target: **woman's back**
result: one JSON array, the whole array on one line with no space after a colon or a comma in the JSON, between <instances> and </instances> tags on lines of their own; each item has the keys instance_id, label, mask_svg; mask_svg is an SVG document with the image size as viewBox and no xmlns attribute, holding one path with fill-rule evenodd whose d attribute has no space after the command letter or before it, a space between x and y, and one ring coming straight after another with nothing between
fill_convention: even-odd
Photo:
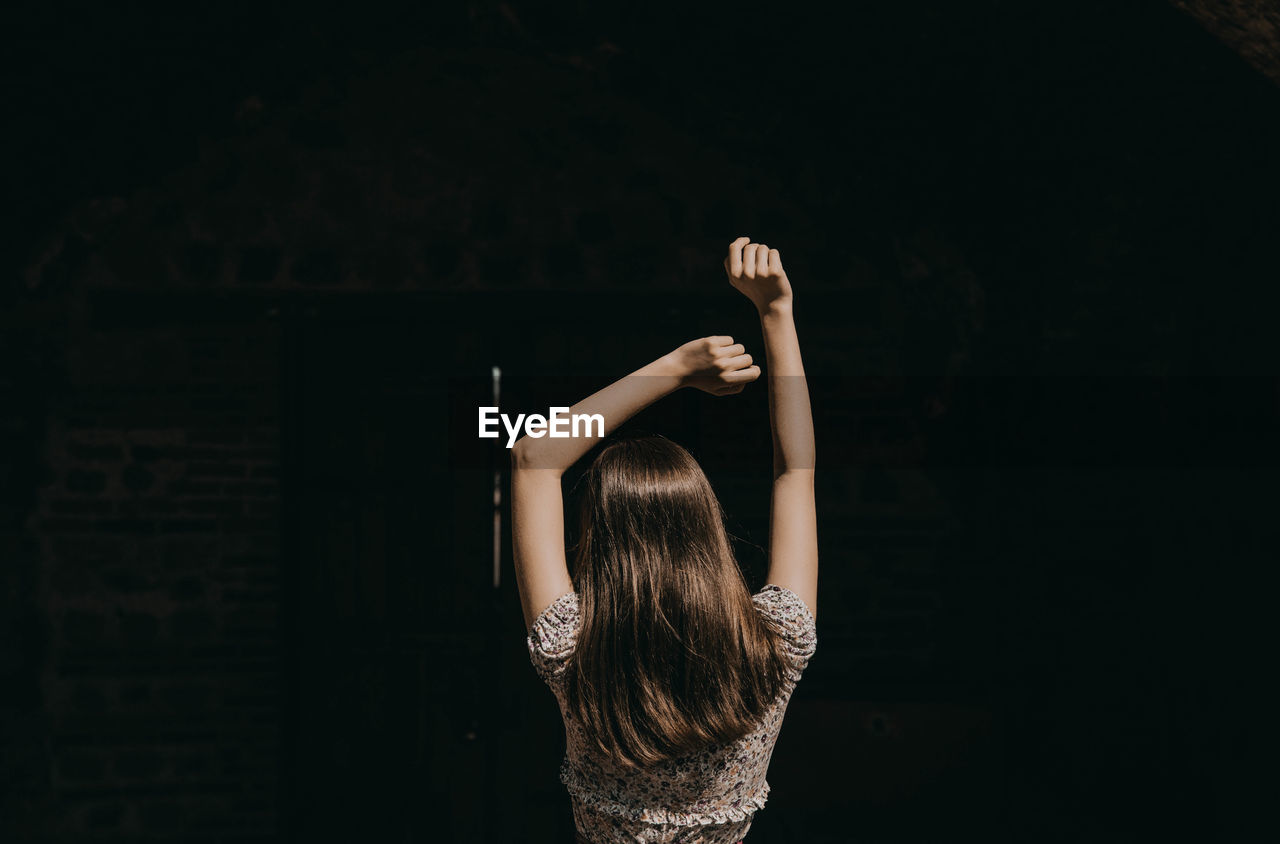
<instances>
[{"instance_id":1,"label":"woman's back","mask_svg":"<svg viewBox=\"0 0 1280 844\"><path fill-rule=\"evenodd\" d=\"M590 465L579 509L580 534L571 577L566 553L562 482L565 471L605 439L605 431L555 435L529 422L528 433L511 447L512 532L514 561L532 662L556 695L566 727L567 750L561 772L572 802L580 838L597 842L732 842L741 840L769 793L765 775L790 694L814 651L818 561L812 415L792 310L792 290L777 250L741 237L732 242L724 263L731 284L757 307L766 351L773 457L766 587L752 596L731 550L719 501L693 455L663 438L620 439L605 445ZM649 404L686 386L721 397L738 393L762 374L744 346L725 334L690 341L570 407L570 417L601 417L611 432Z\"/></svg>"},{"instance_id":2,"label":"woman's back","mask_svg":"<svg viewBox=\"0 0 1280 844\"><path fill-rule=\"evenodd\" d=\"M753 813L764 806L769 789L765 775L792 691L816 649L816 629L811 611L795 593L770 583L752 597L753 607L778 634L786 665L786 682L755 728L737 741L711 746L673 760L639 768L621 768L593 747L566 705L565 686L581 628L578 593L570 592L559 597L537 617L526 640L534 667L550 687L559 702L566 729L566 755L561 767L561 779L571 795L576 825L585 838L595 842L737 842L750 828Z\"/></svg>"}]
</instances>

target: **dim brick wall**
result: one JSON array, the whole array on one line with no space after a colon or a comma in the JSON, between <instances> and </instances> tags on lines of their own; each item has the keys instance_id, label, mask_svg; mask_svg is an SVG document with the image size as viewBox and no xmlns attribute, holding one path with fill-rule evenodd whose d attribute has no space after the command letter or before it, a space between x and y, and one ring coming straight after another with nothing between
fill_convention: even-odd
<instances>
[{"instance_id":1,"label":"dim brick wall","mask_svg":"<svg viewBox=\"0 0 1280 844\"><path fill-rule=\"evenodd\" d=\"M858 676L888 682L923 677L933 665L936 641L935 618L940 606L939 554L954 520L950 505L924 466L926 435L903 379L853 379L842 397L824 400L820 432L826 470L819 473L817 495L823 568L823 605L842 608L823 616L824 661L811 676L831 678L835 689L844 677Z\"/></svg>"},{"instance_id":2,"label":"dim brick wall","mask_svg":"<svg viewBox=\"0 0 1280 844\"><path fill-rule=\"evenodd\" d=\"M45 477L28 524L39 540L50 653L40 684L47 714L49 789L30 810L32 824L53 840L123 840L138 835L173 841L270 839L275 830L281 688L279 605L279 437L273 325L229 325L182 329L94 331L90 326L71 346L70 386L49 407L44 444Z\"/></svg>"},{"instance_id":3,"label":"dim brick wall","mask_svg":"<svg viewBox=\"0 0 1280 844\"><path fill-rule=\"evenodd\" d=\"M202 139L184 167L124 195L87 197L35 246L24 276L30 289L57 292L83 284L94 288L335 291L344 290L670 289L716 285L722 277L721 250L741 230L783 238L794 255L822 254L822 236L804 223L804 204L842 202L838 189L808 161L784 183L779 174L744 169L656 110L630 100L582 73L503 50L422 50L410 60L371 70L343 88L319 80L290 103L248 97L220 139ZM814 267L809 287L841 287L872 270L842 257Z\"/></svg>"},{"instance_id":4,"label":"dim brick wall","mask_svg":"<svg viewBox=\"0 0 1280 844\"><path fill-rule=\"evenodd\" d=\"M430 52L353 84L343 95L320 84L295 105L247 100L227 137L202 142L195 161L127 195L85 198L36 246L24 274L27 296L8 339L33 351L53 375L22 378L23 357L8 358L33 410L8 424L31 451L36 493L10 543L25 548L13 600L34 639L19 714L6 826L37 840L270 840L276 832L282 719L279 537L279 339L275 322L96 315L90 293L140 290L252 301L404 290L710 290L724 282L719 252L733 235L766 231L798 257L808 290L857 288L856 346L845 322L814 314L813 359L860 371L899 371L911 313L931 308L962 338L929 363L941 372L966 359L969 338L981 328L982 286L941 232L911 227L894 235L895 250L870 260L826 248L822 233L803 221L849 199L810 162L800 162L784 187L728 158L652 112L526 56L480 52L466 56ZM825 614L823 649L805 693L821 694L849 671L928 664L936 594L934 548L946 514L917 470L922 452L909 397L887 398L871 388L820 411L850 448L840 468L824 473L822 495L827 593L849 611ZM437 124L466 127L456 135L434 131ZM424 89L437 98L429 110L419 99ZM780 197L763 208L756 194Z\"/></svg>"}]
</instances>

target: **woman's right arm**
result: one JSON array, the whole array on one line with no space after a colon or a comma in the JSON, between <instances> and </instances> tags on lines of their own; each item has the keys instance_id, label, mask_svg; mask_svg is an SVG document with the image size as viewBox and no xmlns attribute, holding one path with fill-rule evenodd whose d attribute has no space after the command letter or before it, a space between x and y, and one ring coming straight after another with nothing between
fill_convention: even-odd
<instances>
[{"instance_id":1,"label":"woman's right arm","mask_svg":"<svg viewBox=\"0 0 1280 844\"><path fill-rule=\"evenodd\" d=\"M799 596L816 616L818 556L814 481L815 459L814 431L809 396L792 310L793 294L778 251L743 237L734 241L724 262L731 284L755 304L761 321L765 347L770 419L773 442L773 480L771 497L768 583L785 587Z\"/></svg>"}]
</instances>

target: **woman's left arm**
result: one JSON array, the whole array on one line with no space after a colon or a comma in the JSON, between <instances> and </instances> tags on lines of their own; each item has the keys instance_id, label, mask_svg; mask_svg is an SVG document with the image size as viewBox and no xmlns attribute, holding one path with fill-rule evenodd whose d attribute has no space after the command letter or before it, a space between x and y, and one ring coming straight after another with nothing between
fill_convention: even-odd
<instances>
[{"instance_id":1,"label":"woman's left arm","mask_svg":"<svg viewBox=\"0 0 1280 844\"><path fill-rule=\"evenodd\" d=\"M526 626L530 628L538 615L558 597L573 590L565 555L561 480L565 471L603 439L598 426L587 426L581 436L535 438L526 434L511 447L513 555ZM715 395L735 394L761 375L742 345L734 343L731 337L715 336L691 341L571 406L568 417L598 415L603 418L606 436L644 408L681 387L692 386Z\"/></svg>"}]
</instances>

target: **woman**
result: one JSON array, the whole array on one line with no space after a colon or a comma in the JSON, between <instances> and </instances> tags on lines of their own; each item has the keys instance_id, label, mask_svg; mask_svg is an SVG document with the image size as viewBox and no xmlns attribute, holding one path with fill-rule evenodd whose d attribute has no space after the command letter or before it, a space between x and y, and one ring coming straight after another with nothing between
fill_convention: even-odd
<instances>
[{"instance_id":1,"label":"woman","mask_svg":"<svg viewBox=\"0 0 1280 844\"><path fill-rule=\"evenodd\" d=\"M812 416L792 311L792 290L777 250L742 237L732 243L724 263L730 282L756 306L763 327L773 442L773 475L767 584L751 596L727 540L721 507L702 471L686 450L660 436L616 441L604 446L586 473L572 580L565 555L561 475L603 437L523 438L512 447L512 504L514 556L532 663L558 699L566 729L567 751L560 775L570 793L579 842L739 842L769 793L765 774L787 703L816 646L817 553ZM692 341L574 405L569 414L602 414L607 433L659 398L689 385L715 395L738 394L762 372L732 337L716 336Z\"/></svg>"}]
</instances>

